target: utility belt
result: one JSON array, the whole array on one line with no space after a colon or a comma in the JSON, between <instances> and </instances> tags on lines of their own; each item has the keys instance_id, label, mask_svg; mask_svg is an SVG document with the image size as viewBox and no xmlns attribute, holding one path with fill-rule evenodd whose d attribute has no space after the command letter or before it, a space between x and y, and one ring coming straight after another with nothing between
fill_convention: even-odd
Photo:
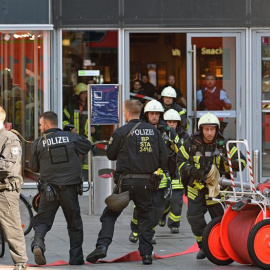
<instances>
[{"instance_id":1,"label":"utility belt","mask_svg":"<svg viewBox=\"0 0 270 270\"><path fill-rule=\"evenodd\" d=\"M152 178L152 174L127 174L120 177L123 179L131 179L129 178L138 179L150 179Z\"/></svg>"},{"instance_id":2,"label":"utility belt","mask_svg":"<svg viewBox=\"0 0 270 270\"><path fill-rule=\"evenodd\" d=\"M67 188L72 186L77 188L77 194L82 196L83 190L82 182L78 184L71 185L65 186L67 185L60 185L52 184L42 180L39 180L38 183L38 189L41 194L44 194L46 201L51 202L49 201L59 200L59 191L61 191L67 189Z\"/></svg>"}]
</instances>

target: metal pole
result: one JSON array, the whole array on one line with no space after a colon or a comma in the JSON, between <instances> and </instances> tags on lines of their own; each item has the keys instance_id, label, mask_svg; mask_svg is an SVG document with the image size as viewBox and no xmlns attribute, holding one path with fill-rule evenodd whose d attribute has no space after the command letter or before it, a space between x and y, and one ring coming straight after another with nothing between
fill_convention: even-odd
<instances>
[{"instance_id":1,"label":"metal pole","mask_svg":"<svg viewBox=\"0 0 270 270\"><path fill-rule=\"evenodd\" d=\"M259 150L254 150L253 153L253 171L255 186L260 182L260 154Z\"/></svg>"}]
</instances>

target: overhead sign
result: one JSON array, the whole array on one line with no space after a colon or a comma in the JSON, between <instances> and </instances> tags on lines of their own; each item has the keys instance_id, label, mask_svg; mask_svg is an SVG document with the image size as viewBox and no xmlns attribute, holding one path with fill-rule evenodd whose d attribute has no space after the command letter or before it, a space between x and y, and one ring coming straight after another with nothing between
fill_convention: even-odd
<instances>
[{"instance_id":1,"label":"overhead sign","mask_svg":"<svg viewBox=\"0 0 270 270\"><path fill-rule=\"evenodd\" d=\"M78 76L100 76L100 70L78 70Z\"/></svg>"},{"instance_id":2,"label":"overhead sign","mask_svg":"<svg viewBox=\"0 0 270 270\"><path fill-rule=\"evenodd\" d=\"M119 106L118 101L119 89L119 85L111 84L113 85L105 84L92 84L90 89L91 99L91 110L92 120L91 124L119 124L118 109Z\"/></svg>"}]
</instances>

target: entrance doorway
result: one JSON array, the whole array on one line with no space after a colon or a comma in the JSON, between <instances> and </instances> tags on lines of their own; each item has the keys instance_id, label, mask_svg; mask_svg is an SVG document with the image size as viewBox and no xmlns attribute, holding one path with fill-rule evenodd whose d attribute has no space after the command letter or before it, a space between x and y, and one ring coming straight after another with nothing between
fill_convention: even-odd
<instances>
[{"instance_id":1,"label":"entrance doorway","mask_svg":"<svg viewBox=\"0 0 270 270\"><path fill-rule=\"evenodd\" d=\"M163 88L167 83L167 79L169 75L174 75L175 79L175 87L179 88L183 96L187 101L186 105L180 104L187 109L187 114L190 121L189 133L193 133L197 128L197 120L206 110L211 111L220 119L222 132L227 139L246 138L245 129L245 123L242 119L245 109L242 103L245 99L244 86L244 72L240 73L240 66L242 61L242 57L240 51L240 33L133 33L129 33L129 48L130 64L129 68L130 76L130 89L132 89L132 82L137 79L140 80L144 74L148 75L149 80L155 87L157 94L156 99L160 98L160 94ZM203 104L203 100L207 98L212 92L216 92L216 96ZM207 83L206 82L212 80L212 87L208 94ZM219 106L213 106L207 107L209 103L213 105L217 102ZM208 79L208 75L213 76Z\"/></svg>"}]
</instances>

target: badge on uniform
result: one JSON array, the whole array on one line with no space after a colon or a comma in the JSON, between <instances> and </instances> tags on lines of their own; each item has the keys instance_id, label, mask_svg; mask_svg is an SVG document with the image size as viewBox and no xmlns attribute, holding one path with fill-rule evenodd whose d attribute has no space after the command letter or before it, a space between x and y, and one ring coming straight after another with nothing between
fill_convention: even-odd
<instances>
[{"instance_id":1,"label":"badge on uniform","mask_svg":"<svg viewBox=\"0 0 270 270\"><path fill-rule=\"evenodd\" d=\"M11 154L16 155L20 154L19 153L19 148L18 147L15 147L11 148Z\"/></svg>"}]
</instances>

